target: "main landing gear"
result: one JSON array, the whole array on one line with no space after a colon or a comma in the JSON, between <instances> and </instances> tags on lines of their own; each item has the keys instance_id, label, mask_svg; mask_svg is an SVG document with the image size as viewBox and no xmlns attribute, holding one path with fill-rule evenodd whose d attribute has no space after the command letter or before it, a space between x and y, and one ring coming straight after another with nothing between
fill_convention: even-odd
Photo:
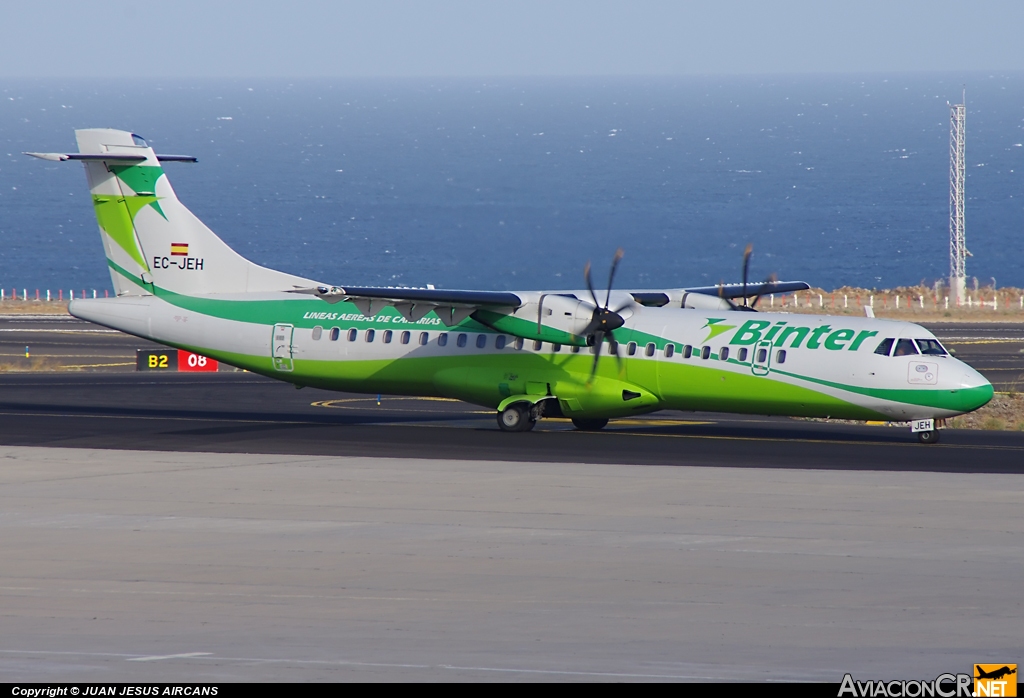
<instances>
[{"instance_id":1,"label":"main landing gear","mask_svg":"<svg viewBox=\"0 0 1024 698\"><path fill-rule=\"evenodd\" d=\"M502 431L511 432L524 432L533 429L536 423L536 417L534 416L532 406L527 403L513 403L497 414L498 425Z\"/></svg>"},{"instance_id":2,"label":"main landing gear","mask_svg":"<svg viewBox=\"0 0 1024 698\"><path fill-rule=\"evenodd\" d=\"M537 420L544 415L544 403L534 405L524 402L518 402L508 406L497 415L497 421L501 431L512 432L521 432L530 431L536 424ZM608 423L609 419L579 418L573 418L572 422L575 428L581 431L598 431L604 428ZM556 412L553 416L561 416L561 412Z\"/></svg>"},{"instance_id":3,"label":"main landing gear","mask_svg":"<svg viewBox=\"0 0 1024 698\"><path fill-rule=\"evenodd\" d=\"M609 419L595 419L573 418L572 423L577 430L584 431L601 431L608 423Z\"/></svg>"}]
</instances>

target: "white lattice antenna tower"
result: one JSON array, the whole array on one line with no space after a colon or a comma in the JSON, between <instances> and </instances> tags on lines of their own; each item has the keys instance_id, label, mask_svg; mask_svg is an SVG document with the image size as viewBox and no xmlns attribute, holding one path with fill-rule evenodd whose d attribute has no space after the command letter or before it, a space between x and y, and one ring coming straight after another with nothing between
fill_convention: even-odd
<instances>
[{"instance_id":1,"label":"white lattice antenna tower","mask_svg":"<svg viewBox=\"0 0 1024 698\"><path fill-rule=\"evenodd\" d=\"M965 169L965 98L962 104L950 105L950 196L949 201L950 261L950 294L956 305L962 305L966 299L966 279L965 262L970 253L966 249L965 240L964 195Z\"/></svg>"}]
</instances>

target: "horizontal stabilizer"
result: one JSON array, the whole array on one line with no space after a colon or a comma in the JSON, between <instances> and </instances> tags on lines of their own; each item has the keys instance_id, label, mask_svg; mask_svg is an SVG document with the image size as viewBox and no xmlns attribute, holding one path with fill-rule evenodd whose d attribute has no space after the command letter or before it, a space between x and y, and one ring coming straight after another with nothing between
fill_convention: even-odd
<instances>
[{"instance_id":1,"label":"horizontal stabilizer","mask_svg":"<svg viewBox=\"0 0 1024 698\"><path fill-rule=\"evenodd\" d=\"M146 161L146 156L139 154L116 154L112 153L104 154L68 153L48 153L26 152L22 154L45 160L58 162L71 160L76 161L138 162ZM157 154L156 158L162 162L197 162L197 158L193 156L179 155L163 155Z\"/></svg>"}]
</instances>

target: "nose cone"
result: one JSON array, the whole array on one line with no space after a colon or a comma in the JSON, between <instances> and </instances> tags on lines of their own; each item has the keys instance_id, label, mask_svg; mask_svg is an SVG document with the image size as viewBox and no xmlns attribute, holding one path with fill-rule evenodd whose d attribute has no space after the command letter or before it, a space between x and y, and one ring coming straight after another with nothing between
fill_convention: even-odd
<instances>
[{"instance_id":1,"label":"nose cone","mask_svg":"<svg viewBox=\"0 0 1024 698\"><path fill-rule=\"evenodd\" d=\"M990 382L982 375L971 367L964 365L964 374L961 380L960 397L962 409L966 412L973 411L987 404L992 398L994 394L994 389Z\"/></svg>"}]
</instances>

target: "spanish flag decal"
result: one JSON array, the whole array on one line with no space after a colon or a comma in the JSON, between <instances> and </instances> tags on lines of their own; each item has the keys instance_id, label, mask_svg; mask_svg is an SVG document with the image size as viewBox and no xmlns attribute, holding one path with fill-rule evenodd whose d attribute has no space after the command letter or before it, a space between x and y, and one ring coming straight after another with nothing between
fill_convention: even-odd
<instances>
[{"instance_id":1,"label":"spanish flag decal","mask_svg":"<svg viewBox=\"0 0 1024 698\"><path fill-rule=\"evenodd\" d=\"M172 256L188 256L188 243L171 243L170 248L170 252Z\"/></svg>"}]
</instances>

